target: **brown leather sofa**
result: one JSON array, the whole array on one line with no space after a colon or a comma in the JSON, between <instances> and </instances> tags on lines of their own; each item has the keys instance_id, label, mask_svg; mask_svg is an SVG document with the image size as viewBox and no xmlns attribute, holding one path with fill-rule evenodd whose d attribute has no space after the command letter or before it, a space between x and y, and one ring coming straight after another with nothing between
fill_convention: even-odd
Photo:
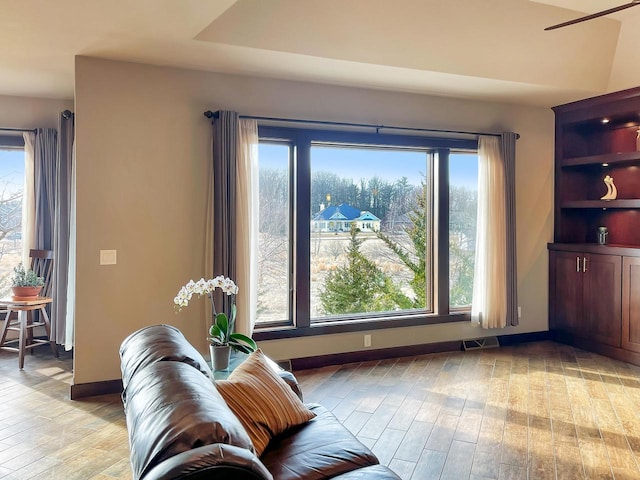
<instances>
[{"instance_id":1,"label":"brown leather sofa","mask_svg":"<svg viewBox=\"0 0 640 480\"><path fill-rule=\"evenodd\" d=\"M124 390L122 396L128 429L131 454L131 465L134 479L155 480L181 479L198 480L210 479L217 480L317 480L326 479L349 480L400 480L398 476L385 466L380 465L374 454L351 434L330 412L320 405L308 405L316 414L315 418L274 438L260 458L254 456L251 443L247 444L239 422L216 390L213 376L205 360L176 328L164 324L144 328L130 335L121 345L120 354ZM302 395L292 373L281 371L281 375L302 399Z\"/></svg>"}]
</instances>

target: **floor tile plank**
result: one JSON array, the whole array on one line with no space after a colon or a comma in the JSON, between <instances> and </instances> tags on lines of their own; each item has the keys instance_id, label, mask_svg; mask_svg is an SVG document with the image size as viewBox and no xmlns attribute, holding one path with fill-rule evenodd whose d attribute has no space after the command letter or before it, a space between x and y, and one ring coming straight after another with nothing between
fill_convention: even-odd
<instances>
[{"instance_id":1,"label":"floor tile plank","mask_svg":"<svg viewBox=\"0 0 640 480\"><path fill-rule=\"evenodd\" d=\"M295 372L307 401L321 403L334 412L347 428L405 480L457 479L480 480L503 480L546 479L561 480L640 479L640 367L553 342L534 343L468 352L451 352L333 366ZM131 480L128 440L120 398L117 394L71 402L68 397L72 376L72 358L65 352L56 360L46 348L38 348L26 360L25 370L18 371L16 354L0 351L0 480L54 479Z\"/></svg>"}]
</instances>

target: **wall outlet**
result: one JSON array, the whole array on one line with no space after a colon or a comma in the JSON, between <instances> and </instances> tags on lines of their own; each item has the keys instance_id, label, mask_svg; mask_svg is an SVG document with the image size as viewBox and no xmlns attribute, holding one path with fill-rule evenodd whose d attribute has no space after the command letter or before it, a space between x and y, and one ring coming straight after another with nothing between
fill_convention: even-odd
<instances>
[{"instance_id":1,"label":"wall outlet","mask_svg":"<svg viewBox=\"0 0 640 480\"><path fill-rule=\"evenodd\" d=\"M364 347L371 347L372 342L371 341L371 336L370 334L366 334L365 336L364 334Z\"/></svg>"},{"instance_id":2,"label":"wall outlet","mask_svg":"<svg viewBox=\"0 0 640 480\"><path fill-rule=\"evenodd\" d=\"M521 310L521 308L519 305L518 307L518 318L521 318L521 312L522 314Z\"/></svg>"},{"instance_id":3,"label":"wall outlet","mask_svg":"<svg viewBox=\"0 0 640 480\"><path fill-rule=\"evenodd\" d=\"M100 265L115 265L117 262L117 251L115 250L100 250Z\"/></svg>"}]
</instances>

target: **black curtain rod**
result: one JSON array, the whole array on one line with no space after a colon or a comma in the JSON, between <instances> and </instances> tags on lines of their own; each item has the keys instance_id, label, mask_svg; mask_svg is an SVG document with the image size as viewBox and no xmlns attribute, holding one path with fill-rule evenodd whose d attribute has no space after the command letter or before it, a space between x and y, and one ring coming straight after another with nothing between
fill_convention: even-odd
<instances>
[{"instance_id":1,"label":"black curtain rod","mask_svg":"<svg viewBox=\"0 0 640 480\"><path fill-rule=\"evenodd\" d=\"M501 134L497 133L476 132L438 129L416 128L367 124L310 120L271 117L267 117L246 115L239 115L239 118L260 120L265 121L270 121L321 125L344 126L366 128L374 128L378 134L380 129L425 132L459 134L480 136L478 135L496 136L500 138ZM209 110L204 112L204 116L210 119L214 119L219 117L218 112L213 112ZM516 138L521 137L517 133Z\"/></svg>"},{"instance_id":2,"label":"black curtain rod","mask_svg":"<svg viewBox=\"0 0 640 480\"><path fill-rule=\"evenodd\" d=\"M0 127L0 132L7 132L26 133L30 132L33 133L37 133L37 129L30 129L10 128ZM69 110L64 110L61 114L65 119L69 119L75 114Z\"/></svg>"},{"instance_id":3,"label":"black curtain rod","mask_svg":"<svg viewBox=\"0 0 640 480\"><path fill-rule=\"evenodd\" d=\"M10 128L6 128L0 127L0 132L14 132L25 133L27 132L36 133L36 129L28 129Z\"/></svg>"}]
</instances>

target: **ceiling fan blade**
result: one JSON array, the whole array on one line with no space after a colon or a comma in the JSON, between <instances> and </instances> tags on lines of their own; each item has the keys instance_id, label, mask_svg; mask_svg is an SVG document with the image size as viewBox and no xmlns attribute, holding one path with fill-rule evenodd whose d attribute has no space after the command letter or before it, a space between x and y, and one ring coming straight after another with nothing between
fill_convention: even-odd
<instances>
[{"instance_id":1,"label":"ceiling fan blade","mask_svg":"<svg viewBox=\"0 0 640 480\"><path fill-rule=\"evenodd\" d=\"M593 19L620 11L634 6L640 5L640 0L634 0L632 2L599 12L585 16L565 22L545 28L544 30L547 31L571 25Z\"/></svg>"}]
</instances>

